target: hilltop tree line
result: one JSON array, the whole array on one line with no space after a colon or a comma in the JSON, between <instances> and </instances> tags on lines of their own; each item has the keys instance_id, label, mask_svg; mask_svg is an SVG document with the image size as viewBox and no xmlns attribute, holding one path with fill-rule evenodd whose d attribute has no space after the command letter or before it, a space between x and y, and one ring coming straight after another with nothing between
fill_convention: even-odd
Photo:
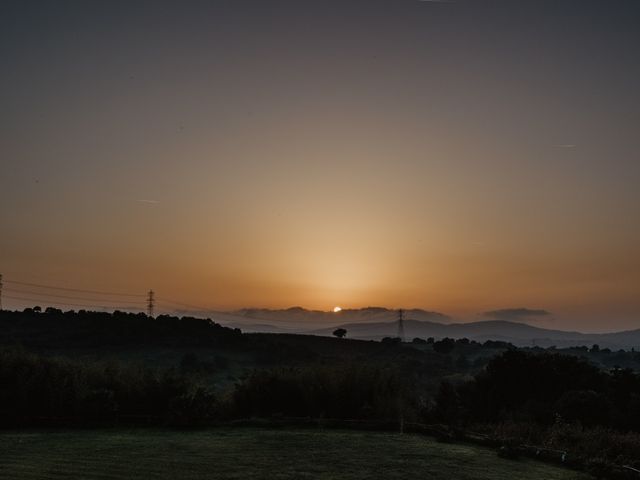
<instances>
[{"instance_id":1,"label":"hilltop tree line","mask_svg":"<svg viewBox=\"0 0 640 480\"><path fill-rule=\"evenodd\" d=\"M31 348L48 348L52 346L59 348L89 347L114 345L154 345L177 346L183 345L194 346L237 345L245 340L240 330L223 327L209 319L203 319L186 316L181 317L164 315L152 318L142 313L132 313L117 311L112 313L81 310L77 311L65 311L50 307L41 312L39 307L25 309L23 312L13 311L0 311L0 344L18 343Z\"/></svg>"}]
</instances>

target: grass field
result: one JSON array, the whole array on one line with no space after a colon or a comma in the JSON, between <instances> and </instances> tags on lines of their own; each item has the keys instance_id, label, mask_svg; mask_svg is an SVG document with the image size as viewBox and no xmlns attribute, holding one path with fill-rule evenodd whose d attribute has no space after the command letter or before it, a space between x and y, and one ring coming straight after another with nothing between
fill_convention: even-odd
<instances>
[{"instance_id":1,"label":"grass field","mask_svg":"<svg viewBox=\"0 0 640 480\"><path fill-rule=\"evenodd\" d=\"M508 460L499 458L493 450L464 445L444 444L422 436L348 431L268 430L239 428L188 432L153 430L125 431L121 430L0 433L0 479L246 479L250 478L289 479L404 479L409 478L432 479L516 479L575 480L592 478L571 471L529 460Z\"/></svg>"}]
</instances>

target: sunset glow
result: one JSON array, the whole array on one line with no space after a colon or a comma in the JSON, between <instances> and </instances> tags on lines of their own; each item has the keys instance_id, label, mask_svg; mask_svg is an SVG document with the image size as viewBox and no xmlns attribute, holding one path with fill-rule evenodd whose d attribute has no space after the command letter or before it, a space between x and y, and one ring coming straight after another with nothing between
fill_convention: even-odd
<instances>
[{"instance_id":1,"label":"sunset glow","mask_svg":"<svg viewBox=\"0 0 640 480\"><path fill-rule=\"evenodd\" d=\"M0 177L0 270L7 280L143 294L152 288L160 298L222 310L250 307L326 309L337 298L348 299L350 309L374 305L416 307L443 312L462 322L476 320L482 311L515 307L543 308L553 313L554 326L571 329L634 328L640 311L640 166L637 150L640 69L637 60L638 30L634 8L609 8L606 2L584 2L582 17L571 9L548 10L533 3L459 1L451 2L253 2L188 2L145 8L124 2L90 2L64 7L53 1L32 9L17 1L1 8L2 41L3 173ZM4 294L6 308L22 308L29 303Z\"/></svg>"}]
</instances>

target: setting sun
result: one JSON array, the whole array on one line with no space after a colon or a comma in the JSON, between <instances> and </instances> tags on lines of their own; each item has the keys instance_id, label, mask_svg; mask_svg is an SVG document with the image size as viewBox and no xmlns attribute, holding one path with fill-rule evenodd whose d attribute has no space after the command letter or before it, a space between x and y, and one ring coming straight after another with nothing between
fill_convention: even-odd
<instances>
[{"instance_id":1,"label":"setting sun","mask_svg":"<svg viewBox=\"0 0 640 480\"><path fill-rule=\"evenodd\" d=\"M333 311L334 313L338 313L338 312L342 311L342 308L338 306L337 306L335 307L334 307Z\"/></svg>"}]
</instances>

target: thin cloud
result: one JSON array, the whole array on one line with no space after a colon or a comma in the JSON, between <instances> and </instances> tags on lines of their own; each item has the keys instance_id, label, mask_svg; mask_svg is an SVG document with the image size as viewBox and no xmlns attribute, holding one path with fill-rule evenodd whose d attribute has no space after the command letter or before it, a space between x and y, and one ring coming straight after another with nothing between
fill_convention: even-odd
<instances>
[{"instance_id":1,"label":"thin cloud","mask_svg":"<svg viewBox=\"0 0 640 480\"><path fill-rule=\"evenodd\" d=\"M575 148L578 146L575 144L556 144L558 145L554 145L554 147L559 148L568 149Z\"/></svg>"},{"instance_id":2,"label":"thin cloud","mask_svg":"<svg viewBox=\"0 0 640 480\"><path fill-rule=\"evenodd\" d=\"M147 199L137 199L136 202L147 204L157 204L161 203L157 200Z\"/></svg>"}]
</instances>

